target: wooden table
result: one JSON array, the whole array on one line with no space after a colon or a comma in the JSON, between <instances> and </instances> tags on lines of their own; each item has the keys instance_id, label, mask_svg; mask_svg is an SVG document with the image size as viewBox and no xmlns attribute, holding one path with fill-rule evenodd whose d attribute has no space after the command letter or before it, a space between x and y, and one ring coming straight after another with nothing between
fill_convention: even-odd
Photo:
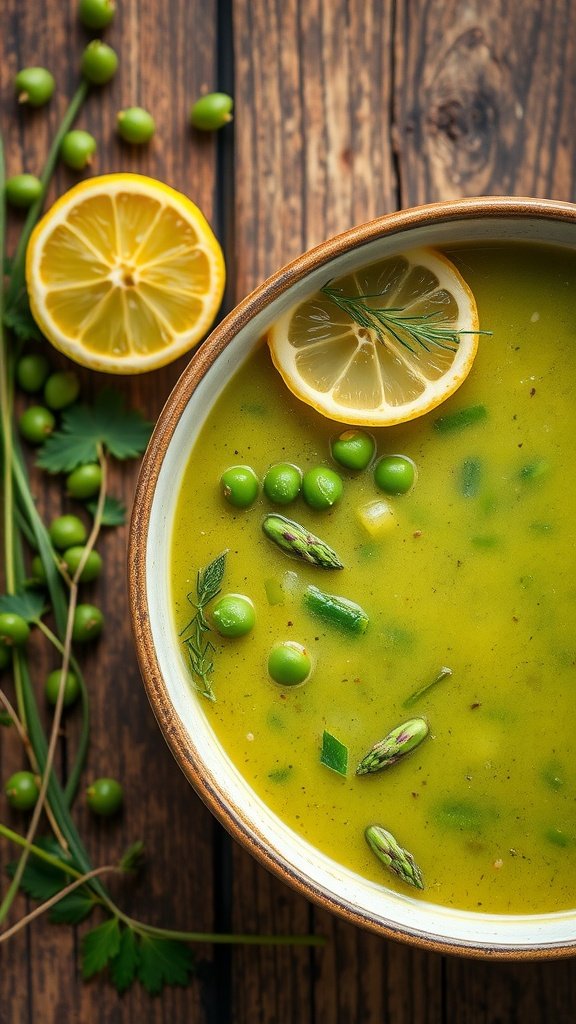
<instances>
[{"instance_id":1,"label":"wooden table","mask_svg":"<svg viewBox=\"0 0 576 1024\"><path fill-rule=\"evenodd\" d=\"M127 169L155 175L189 194L201 206L222 241L229 271L226 309L290 258L341 229L394 209L441 198L487 193L506 193L574 199L576 186L576 0L253 0L118 0L118 14L107 38L120 52L120 71L111 86L92 94L79 123L98 136L99 149L93 172ZM171 989L155 1001L137 987L121 999L103 978L83 985L78 972L78 932L39 921L0 950L0 1018L1 1024L95 1022L249 1022L253 1024L441 1024L501 1024L573 1021L576 996L574 961L513 965L445 958L389 942L346 925L309 904L271 876L229 840L185 782L160 736L141 685L131 640L125 584L126 528L108 534L102 545L107 573L98 592L109 622L105 637L87 660L93 707L93 737L87 774L120 776L127 790L126 810L118 821L97 824L79 804L76 817L96 864L111 860L135 838L144 839L149 861L139 880L116 889L125 909L152 922L188 929L324 933L329 941L325 950L198 947L198 975L189 989ZM65 100L74 87L79 52L87 37L75 20L75 2L1 0L2 126L7 137L9 173L38 170ZM48 110L18 113L10 83L18 67L35 64L53 68L59 89ZM193 134L186 125L191 100L216 87L235 95L235 122L216 136ZM141 151L122 145L113 133L116 110L137 103L152 110L159 126L153 144ZM152 375L119 382L124 395L154 418L182 368L183 362ZM5 777L18 758L17 746L5 730L0 738L0 776ZM62 772L77 734L73 716L65 726L58 755ZM137 470L116 474L114 490L130 502ZM78 176L60 167L53 195L72 185ZM38 498L46 510L55 492L38 482ZM2 819L17 823L1 800ZM87 392L103 384L85 376ZM2 843L1 861L14 854Z\"/></svg>"}]
</instances>

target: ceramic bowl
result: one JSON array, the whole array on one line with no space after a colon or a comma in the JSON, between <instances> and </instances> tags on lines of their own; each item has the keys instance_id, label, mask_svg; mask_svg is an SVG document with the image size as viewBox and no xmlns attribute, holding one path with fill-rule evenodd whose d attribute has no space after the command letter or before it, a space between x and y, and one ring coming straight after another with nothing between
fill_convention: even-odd
<instances>
[{"instance_id":1,"label":"ceramic bowl","mask_svg":"<svg viewBox=\"0 0 576 1024\"><path fill-rule=\"evenodd\" d=\"M576 911L522 916L480 914L441 907L387 890L341 867L293 832L264 805L230 761L212 730L203 705L189 683L172 617L168 571L170 534L180 482L189 454L208 411L237 366L255 346L269 324L285 310L325 282L381 256L416 247L479 240L529 240L576 248L576 206L558 202L511 198L482 198L442 203L392 214L355 228L320 245L279 271L237 306L193 356L162 411L142 465L131 526L129 565L131 611L140 666L153 711L175 758L196 791L234 837L265 866L309 898L351 922L392 938L440 951L499 958L540 958L566 956L576 952Z\"/></svg>"}]
</instances>

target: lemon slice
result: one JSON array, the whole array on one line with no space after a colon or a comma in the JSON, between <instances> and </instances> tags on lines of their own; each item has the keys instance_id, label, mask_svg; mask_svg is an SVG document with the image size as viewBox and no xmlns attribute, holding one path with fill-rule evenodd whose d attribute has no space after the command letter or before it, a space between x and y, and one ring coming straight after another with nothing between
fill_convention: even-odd
<instances>
[{"instance_id":1,"label":"lemon slice","mask_svg":"<svg viewBox=\"0 0 576 1024\"><path fill-rule=\"evenodd\" d=\"M26 277L32 312L38 324L52 344L78 363L100 371L129 374L153 370L173 360L194 346L208 331L220 305L225 281L224 261L219 244L200 210L185 196L166 185L148 177L121 173L92 178L72 188L51 207L32 233L27 252Z\"/></svg>"},{"instance_id":2,"label":"lemon slice","mask_svg":"<svg viewBox=\"0 0 576 1024\"><path fill-rule=\"evenodd\" d=\"M431 250L420 249L382 259L333 282L280 317L270 330L267 339L274 364L293 393L326 417L350 424L385 426L407 421L431 411L456 390L470 372L478 346L478 315L474 296L454 265L444 256Z\"/></svg>"}]
</instances>

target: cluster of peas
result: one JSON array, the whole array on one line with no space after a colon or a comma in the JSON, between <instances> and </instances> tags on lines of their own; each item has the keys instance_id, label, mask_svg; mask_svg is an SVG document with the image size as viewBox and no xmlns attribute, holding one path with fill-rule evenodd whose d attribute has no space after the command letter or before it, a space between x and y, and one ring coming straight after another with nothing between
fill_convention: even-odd
<instances>
[{"instance_id":1,"label":"cluster of peas","mask_svg":"<svg viewBox=\"0 0 576 1024\"><path fill-rule=\"evenodd\" d=\"M329 467L323 466L314 467L303 473L299 467L290 463L277 463L270 467L262 480L262 489L268 500L277 505L291 504L301 493L307 505L315 510L325 510L336 504L342 496L344 488L343 480L339 473ZM377 445L372 435L359 429L349 428L331 440L330 449L333 460L346 469L354 471L364 470L373 463ZM413 460L401 455L386 455L377 460L373 466L374 481L379 490L390 495L406 494L414 486L416 471ZM222 475L220 482L224 498L233 506L239 508L249 508L256 500L260 490L260 482L254 470L248 466L230 466Z\"/></svg>"},{"instance_id":2,"label":"cluster of peas","mask_svg":"<svg viewBox=\"0 0 576 1024\"><path fill-rule=\"evenodd\" d=\"M111 80L118 68L118 57L114 49L99 39L94 39L86 46L81 59L81 71L84 78L92 85L102 86ZM28 67L19 71L14 82L19 101L34 107L43 106L52 98L56 82L50 71L42 67ZM190 111L190 122L196 128L207 131L216 130L231 120L233 99L225 93L214 92L203 96L195 102ZM142 145L151 141L156 129L155 120L147 110L138 105L119 111L116 121L117 132L125 142L135 145ZM66 133L61 142L60 157L72 170L81 171L91 163L97 148L96 140L88 131L75 129ZM14 207L28 208L41 197L43 187L39 178L31 174L23 173L12 176L6 181L5 192L7 201ZM79 13L81 21L87 29L99 31L107 27L114 18L115 10L114 0L79 0Z\"/></svg>"},{"instance_id":3,"label":"cluster of peas","mask_svg":"<svg viewBox=\"0 0 576 1024\"><path fill-rule=\"evenodd\" d=\"M19 420L19 430L24 439L35 446L42 443L56 426L56 413L75 402L79 395L80 386L77 374L62 371L52 372L48 361L43 354L29 354L21 357L16 366L16 381L23 392L32 395L42 392L45 405L32 405L24 411ZM65 514L54 519L49 526L49 534L53 547L61 556L61 566L72 578L84 556L87 531L84 522L77 515ZM11 612L0 613L0 672L11 664L11 649L25 646L31 628L22 616ZM78 500L89 500L98 494L102 480L102 471L98 462L80 465L67 476L66 489L69 496ZM106 815L114 813L121 807L123 797L122 788L115 779L104 778L93 781L86 793L88 804L95 813ZM18 771L6 781L5 789L10 805L18 810L29 810L34 806L39 794L38 778L30 771ZM98 638L105 622L102 613L94 604L80 603L75 610L71 636L75 643L82 644ZM68 671L64 683L63 706L69 709L80 697L80 683L75 673ZM88 555L79 582L92 582L99 576L102 566L102 557L94 549ZM56 668L46 676L44 691L47 703L56 706L60 686L61 670ZM35 555L31 563L31 578L34 583L42 585L46 578L41 558Z\"/></svg>"},{"instance_id":4,"label":"cluster of peas","mask_svg":"<svg viewBox=\"0 0 576 1024\"><path fill-rule=\"evenodd\" d=\"M376 451L375 439L365 431L351 428L344 431L331 441L330 449L333 460L347 470L360 471L373 464L374 481L380 490L389 495L405 494L413 487L416 475L415 465L409 457L398 455L386 455L374 462ZM313 467L304 473L296 465L284 462L272 465L263 478L262 489L268 500L274 504L284 506L294 502L301 493L308 506L315 510L329 509L341 499L344 487L342 478L338 472L326 466ZM273 681L284 686L298 685L306 681L312 670L312 661L304 646L293 641L283 641L273 646L268 659L268 672ZM212 615L216 628L221 635L229 637L240 637L251 631L255 623L255 609L249 598L238 594L223 595L214 607ZM258 476L250 466L236 465L225 470L220 479L220 486L224 499L235 508L245 509L253 505L259 494L261 485Z\"/></svg>"}]
</instances>

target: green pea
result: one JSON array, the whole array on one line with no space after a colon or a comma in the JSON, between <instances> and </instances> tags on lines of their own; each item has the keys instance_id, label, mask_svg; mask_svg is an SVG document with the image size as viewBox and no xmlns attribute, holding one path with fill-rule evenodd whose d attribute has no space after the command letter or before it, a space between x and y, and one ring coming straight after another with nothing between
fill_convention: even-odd
<instances>
[{"instance_id":1,"label":"green pea","mask_svg":"<svg viewBox=\"0 0 576 1024\"><path fill-rule=\"evenodd\" d=\"M350 428L331 440L331 453L334 460L344 467L353 470L364 470L370 463L374 455L376 446L374 438L369 434L358 429Z\"/></svg>"},{"instance_id":2,"label":"green pea","mask_svg":"<svg viewBox=\"0 0 576 1024\"><path fill-rule=\"evenodd\" d=\"M100 575L102 567L102 559L100 555L97 551L92 550L88 555L85 563L79 578L80 582L92 582ZM84 556L85 548L80 545L76 546L72 546L64 551L63 560L66 566L68 572L71 577L75 576L81 561Z\"/></svg>"},{"instance_id":3,"label":"green pea","mask_svg":"<svg viewBox=\"0 0 576 1024\"><path fill-rule=\"evenodd\" d=\"M16 379L20 388L27 393L32 394L39 392L42 388L50 371L50 366L46 357L40 354L30 354L24 356L18 360L16 367Z\"/></svg>"},{"instance_id":4,"label":"green pea","mask_svg":"<svg viewBox=\"0 0 576 1024\"><path fill-rule=\"evenodd\" d=\"M293 641L282 641L275 645L271 650L268 657L268 672L272 680L281 686L296 686L306 681L312 672L312 659L303 645Z\"/></svg>"},{"instance_id":5,"label":"green pea","mask_svg":"<svg viewBox=\"0 0 576 1024\"><path fill-rule=\"evenodd\" d=\"M232 638L244 636L253 629L255 622L255 611L252 601L244 595L236 594L226 594L217 601L212 610L212 618L216 629L220 635Z\"/></svg>"},{"instance_id":6,"label":"green pea","mask_svg":"<svg viewBox=\"0 0 576 1024\"><path fill-rule=\"evenodd\" d=\"M312 508L319 510L330 508L341 498L343 491L343 483L341 477L333 470L327 467L319 466L305 472L302 481L302 494L307 504Z\"/></svg>"},{"instance_id":7,"label":"green pea","mask_svg":"<svg viewBox=\"0 0 576 1024\"><path fill-rule=\"evenodd\" d=\"M53 410L57 411L67 407L75 402L80 392L80 382L78 377L74 372L68 371L66 372L57 372L50 375L46 381L44 389L44 399L48 407Z\"/></svg>"},{"instance_id":8,"label":"green pea","mask_svg":"<svg viewBox=\"0 0 576 1024\"><path fill-rule=\"evenodd\" d=\"M97 145L95 138L89 133L83 130L75 129L65 134L60 147L60 157L66 165L75 170L82 170L91 164L94 155L96 151Z\"/></svg>"},{"instance_id":9,"label":"green pea","mask_svg":"<svg viewBox=\"0 0 576 1024\"><path fill-rule=\"evenodd\" d=\"M73 546L84 544L87 538L87 530L84 524L80 518L73 515L67 514L58 517L53 520L49 527L49 536L55 548L63 551Z\"/></svg>"},{"instance_id":10,"label":"green pea","mask_svg":"<svg viewBox=\"0 0 576 1024\"><path fill-rule=\"evenodd\" d=\"M191 108L190 121L195 128L207 131L217 130L232 120L233 99L227 94L218 92L213 92L198 99Z\"/></svg>"},{"instance_id":11,"label":"green pea","mask_svg":"<svg viewBox=\"0 0 576 1024\"><path fill-rule=\"evenodd\" d=\"M83 75L91 84L104 85L112 79L118 67L118 57L114 49L96 38L89 43L82 54L81 63L81 70Z\"/></svg>"},{"instance_id":12,"label":"green pea","mask_svg":"<svg viewBox=\"0 0 576 1024\"><path fill-rule=\"evenodd\" d=\"M270 467L263 480L263 489L266 496L273 503L283 505L290 503L296 499L300 493L302 482L302 471L295 465L288 463L279 463Z\"/></svg>"},{"instance_id":13,"label":"green pea","mask_svg":"<svg viewBox=\"0 0 576 1024\"><path fill-rule=\"evenodd\" d=\"M223 496L228 503L239 508L246 508L253 504L259 494L259 480L252 468L245 465L238 465L227 468L220 478L220 484Z\"/></svg>"},{"instance_id":14,"label":"green pea","mask_svg":"<svg viewBox=\"0 0 576 1024\"><path fill-rule=\"evenodd\" d=\"M131 107L119 112L117 116L117 129L118 133L124 141L133 144L145 144L150 141L155 132L155 121L151 114L143 108L139 107Z\"/></svg>"},{"instance_id":15,"label":"green pea","mask_svg":"<svg viewBox=\"0 0 576 1024\"><path fill-rule=\"evenodd\" d=\"M123 790L121 785L116 780L109 778L100 778L92 782L86 791L86 797L88 805L93 812L102 816L109 816L118 812L122 806L123 800Z\"/></svg>"},{"instance_id":16,"label":"green pea","mask_svg":"<svg viewBox=\"0 0 576 1024\"><path fill-rule=\"evenodd\" d=\"M56 423L55 417L50 410L40 406L31 406L23 412L18 421L19 430L23 438L31 444L37 445L43 443L46 439L54 430Z\"/></svg>"},{"instance_id":17,"label":"green pea","mask_svg":"<svg viewBox=\"0 0 576 1024\"><path fill-rule=\"evenodd\" d=\"M388 494L393 495L405 494L413 487L416 477L416 467L412 460L404 456L392 455L382 457L376 464L374 471L374 479L378 488Z\"/></svg>"},{"instance_id":18,"label":"green pea","mask_svg":"<svg viewBox=\"0 0 576 1024\"><path fill-rule=\"evenodd\" d=\"M79 604L75 611L73 620L72 637L74 642L79 643L85 643L95 639L101 634L104 623L104 618L101 611L96 606L88 604Z\"/></svg>"},{"instance_id":19,"label":"green pea","mask_svg":"<svg viewBox=\"0 0 576 1024\"><path fill-rule=\"evenodd\" d=\"M64 685L63 707L67 708L73 705L77 700L80 694L80 685L77 676L71 672L67 672ZM56 669L47 676L44 689L46 700L50 705L55 706L57 702L60 687L61 677L61 669Z\"/></svg>"},{"instance_id":20,"label":"green pea","mask_svg":"<svg viewBox=\"0 0 576 1024\"><path fill-rule=\"evenodd\" d=\"M95 496L100 490L102 479L102 469L98 463L88 463L78 467L69 474L66 481L67 493L72 497L79 500L87 499Z\"/></svg>"},{"instance_id":21,"label":"green pea","mask_svg":"<svg viewBox=\"0 0 576 1024\"><path fill-rule=\"evenodd\" d=\"M35 107L41 106L48 102L52 96L55 88L55 81L53 75L46 69L42 67L28 67L19 71L15 77L14 83L18 98L18 102Z\"/></svg>"},{"instance_id":22,"label":"green pea","mask_svg":"<svg viewBox=\"0 0 576 1024\"><path fill-rule=\"evenodd\" d=\"M14 207L21 208L29 208L39 198L42 193L42 183L36 176L24 173L13 176L6 181L5 186L5 193L7 202Z\"/></svg>"},{"instance_id":23,"label":"green pea","mask_svg":"<svg viewBox=\"0 0 576 1024\"><path fill-rule=\"evenodd\" d=\"M36 777L32 772L26 771L20 771L13 774L7 781L5 785L5 790L10 806L19 810L31 810L35 805L38 799L39 793L38 783Z\"/></svg>"},{"instance_id":24,"label":"green pea","mask_svg":"<svg viewBox=\"0 0 576 1024\"><path fill-rule=\"evenodd\" d=\"M115 12L115 4L114 0L80 0L78 9L81 22L86 28L94 30L99 30L108 26L114 18Z\"/></svg>"},{"instance_id":25,"label":"green pea","mask_svg":"<svg viewBox=\"0 0 576 1024\"><path fill-rule=\"evenodd\" d=\"M24 645L29 637L30 631L29 625L23 617L15 613L9 612L0 613L0 643L9 647L20 647Z\"/></svg>"}]
</instances>

